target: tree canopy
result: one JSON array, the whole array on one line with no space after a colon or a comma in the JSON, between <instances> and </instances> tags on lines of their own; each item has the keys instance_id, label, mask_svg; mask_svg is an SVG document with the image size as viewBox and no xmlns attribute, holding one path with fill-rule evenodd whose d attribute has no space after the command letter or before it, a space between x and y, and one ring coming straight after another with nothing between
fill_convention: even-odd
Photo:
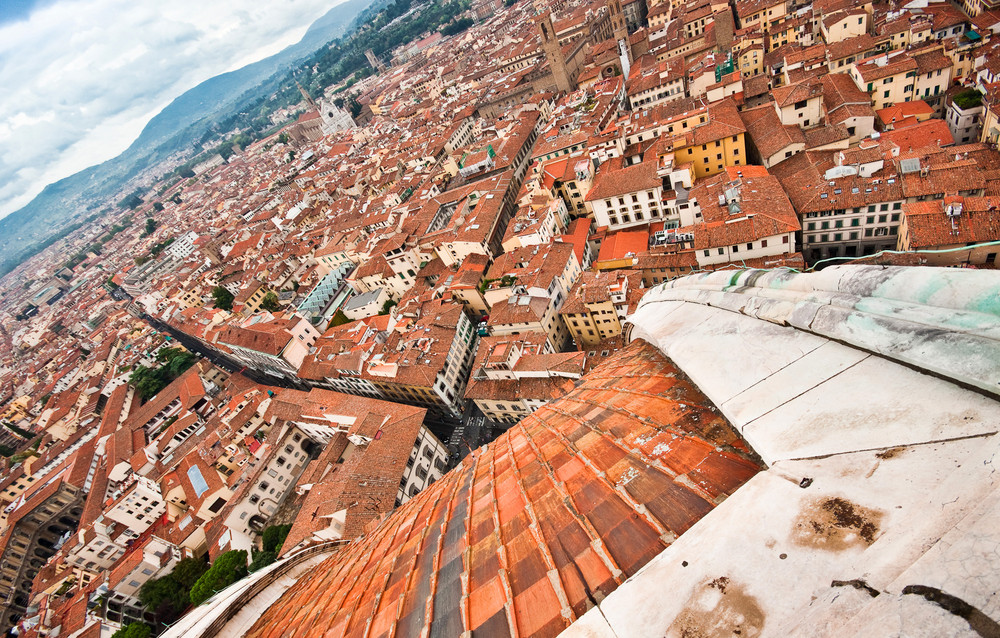
<instances>
[{"instance_id":1,"label":"tree canopy","mask_svg":"<svg viewBox=\"0 0 1000 638\"><path fill-rule=\"evenodd\" d=\"M143 204L144 200L140 196L141 190L137 190L126 197L118 204L123 208L134 209Z\"/></svg>"},{"instance_id":2,"label":"tree canopy","mask_svg":"<svg viewBox=\"0 0 1000 638\"><path fill-rule=\"evenodd\" d=\"M156 358L162 364L155 368L138 365L129 378L129 383L134 387L144 401L153 397L171 382L180 376L198 360L196 355L180 348L165 348L158 352Z\"/></svg>"},{"instance_id":3,"label":"tree canopy","mask_svg":"<svg viewBox=\"0 0 1000 638\"><path fill-rule=\"evenodd\" d=\"M461 18L447 25L440 29L441 34L445 36L451 36L462 32L473 26L474 22L471 18Z\"/></svg>"},{"instance_id":4,"label":"tree canopy","mask_svg":"<svg viewBox=\"0 0 1000 638\"><path fill-rule=\"evenodd\" d=\"M112 635L112 638L148 638L152 633L151 627L141 622L134 622L121 628Z\"/></svg>"},{"instance_id":5,"label":"tree canopy","mask_svg":"<svg viewBox=\"0 0 1000 638\"><path fill-rule=\"evenodd\" d=\"M222 590L246 576L248 572L247 561L247 552L243 550L231 550L219 556L209 569L198 580L191 589L190 598L191 603L197 606L209 599L217 592Z\"/></svg>"},{"instance_id":6,"label":"tree canopy","mask_svg":"<svg viewBox=\"0 0 1000 638\"><path fill-rule=\"evenodd\" d=\"M249 567L249 572L254 572L275 562L282 545L292 526L288 524L282 525L270 526L265 529L262 535L262 550L253 552L253 559Z\"/></svg>"},{"instance_id":7,"label":"tree canopy","mask_svg":"<svg viewBox=\"0 0 1000 638\"><path fill-rule=\"evenodd\" d=\"M280 550L284 541L290 531L292 526L288 523L283 525L269 526L264 531L262 535L263 550L276 552Z\"/></svg>"},{"instance_id":8,"label":"tree canopy","mask_svg":"<svg viewBox=\"0 0 1000 638\"><path fill-rule=\"evenodd\" d=\"M233 302L235 298L227 289L221 286L216 286L212 291L212 295L215 303L215 307L222 310L231 311Z\"/></svg>"},{"instance_id":9,"label":"tree canopy","mask_svg":"<svg viewBox=\"0 0 1000 638\"><path fill-rule=\"evenodd\" d=\"M265 294L260 306L261 309L269 312L273 312L278 310L281 308L277 294L272 291Z\"/></svg>"},{"instance_id":10,"label":"tree canopy","mask_svg":"<svg viewBox=\"0 0 1000 638\"><path fill-rule=\"evenodd\" d=\"M352 321L344 314L342 310L338 309L333 316L327 327L329 328L346 324Z\"/></svg>"},{"instance_id":11,"label":"tree canopy","mask_svg":"<svg viewBox=\"0 0 1000 638\"><path fill-rule=\"evenodd\" d=\"M153 612L156 616L158 621L169 624L179 618L190 604L190 591L199 578L207 571L208 567L204 560L196 558L186 558L175 565L172 571L165 576L147 581L139 591L139 598L149 611Z\"/></svg>"}]
</instances>

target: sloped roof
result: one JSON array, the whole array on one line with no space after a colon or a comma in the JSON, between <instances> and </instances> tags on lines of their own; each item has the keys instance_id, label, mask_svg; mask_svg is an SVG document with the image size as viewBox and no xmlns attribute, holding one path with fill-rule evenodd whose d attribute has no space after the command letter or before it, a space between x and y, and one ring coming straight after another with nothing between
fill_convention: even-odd
<instances>
[{"instance_id":1,"label":"sloped roof","mask_svg":"<svg viewBox=\"0 0 1000 638\"><path fill-rule=\"evenodd\" d=\"M555 636L644 565L760 469L760 463L701 393L649 344L635 343L593 370L573 393L531 415L428 489L399 508L379 528L315 568L263 614L247 636L332 635L403 635L457 636L466 630L491 635Z\"/></svg>"},{"instance_id":2,"label":"sloped roof","mask_svg":"<svg viewBox=\"0 0 1000 638\"><path fill-rule=\"evenodd\" d=\"M923 267L834 266L817 273L747 270L688 276L651 289L630 321L630 337L656 343L719 407L769 465L634 576L571 627L566 637L721 635L765 636L992 635L998 616L995 584L1000 562L995 552L981 551L986 537L995 538L1000 496L997 468L1000 439L994 425L1000 417L997 383L1000 275L995 272Z\"/></svg>"}]
</instances>

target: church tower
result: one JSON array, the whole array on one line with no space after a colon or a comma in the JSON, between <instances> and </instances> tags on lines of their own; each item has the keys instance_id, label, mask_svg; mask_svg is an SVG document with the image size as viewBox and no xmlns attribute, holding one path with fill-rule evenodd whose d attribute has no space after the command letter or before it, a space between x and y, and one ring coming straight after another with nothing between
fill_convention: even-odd
<instances>
[{"instance_id":1,"label":"church tower","mask_svg":"<svg viewBox=\"0 0 1000 638\"><path fill-rule=\"evenodd\" d=\"M550 11L544 11L535 15L533 19L538 26L543 50L547 59L558 90L565 93L569 93L576 89L567 67L560 43L554 29Z\"/></svg>"},{"instance_id":2,"label":"church tower","mask_svg":"<svg viewBox=\"0 0 1000 638\"><path fill-rule=\"evenodd\" d=\"M300 83L296 79L295 81L296 85L303 97L308 107L307 111L308 110L314 110L319 111L319 107L313 99Z\"/></svg>"},{"instance_id":3,"label":"church tower","mask_svg":"<svg viewBox=\"0 0 1000 638\"><path fill-rule=\"evenodd\" d=\"M613 34L618 50L622 68L623 75L627 78L629 74L631 64L633 60L626 23L620 0L606 0Z\"/></svg>"},{"instance_id":4,"label":"church tower","mask_svg":"<svg viewBox=\"0 0 1000 638\"><path fill-rule=\"evenodd\" d=\"M374 69L378 72L381 73L386 71L386 66L384 62L379 58L375 54L371 48L370 48L365 51L365 55L367 60L372 67Z\"/></svg>"}]
</instances>

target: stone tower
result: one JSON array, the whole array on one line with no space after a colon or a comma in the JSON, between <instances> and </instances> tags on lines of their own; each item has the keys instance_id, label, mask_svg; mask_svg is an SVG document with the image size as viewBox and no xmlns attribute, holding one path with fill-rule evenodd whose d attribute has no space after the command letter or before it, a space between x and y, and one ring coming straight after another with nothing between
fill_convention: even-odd
<instances>
[{"instance_id":1,"label":"stone tower","mask_svg":"<svg viewBox=\"0 0 1000 638\"><path fill-rule=\"evenodd\" d=\"M381 73L386 70L386 66L384 62L374 54L373 50L369 48L365 51L365 55L370 65L377 71Z\"/></svg>"},{"instance_id":2,"label":"stone tower","mask_svg":"<svg viewBox=\"0 0 1000 638\"><path fill-rule=\"evenodd\" d=\"M622 9L621 0L606 0L606 5L609 11L609 15L614 39L615 39L621 61L623 75L627 78L629 74L631 64L633 60L631 48L629 41L629 35L627 30L625 17Z\"/></svg>"},{"instance_id":3,"label":"stone tower","mask_svg":"<svg viewBox=\"0 0 1000 638\"><path fill-rule=\"evenodd\" d=\"M550 11L545 11L537 14L533 19L538 27L541 39L542 48L548 61L557 89L562 92L569 93L576 89L567 67L558 38L555 32Z\"/></svg>"},{"instance_id":4,"label":"stone tower","mask_svg":"<svg viewBox=\"0 0 1000 638\"><path fill-rule=\"evenodd\" d=\"M296 85L308 107L308 110L319 110L319 107L313 99L301 84L296 79L295 81Z\"/></svg>"}]
</instances>

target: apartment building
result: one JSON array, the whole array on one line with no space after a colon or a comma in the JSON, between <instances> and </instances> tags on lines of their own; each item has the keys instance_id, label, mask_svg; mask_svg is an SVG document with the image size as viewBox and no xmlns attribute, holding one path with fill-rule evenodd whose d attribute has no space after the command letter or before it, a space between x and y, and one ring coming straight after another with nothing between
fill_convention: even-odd
<instances>
[{"instance_id":1,"label":"apartment building","mask_svg":"<svg viewBox=\"0 0 1000 638\"><path fill-rule=\"evenodd\" d=\"M777 178L769 174L767 169L758 166L730 167L725 174L701 181L691 191L691 208L684 219L685 223L677 232L693 234L693 245L698 266L708 268L733 263L737 264L778 263L790 258L797 252L795 239L800 227L796 213Z\"/></svg>"},{"instance_id":2,"label":"apartment building","mask_svg":"<svg viewBox=\"0 0 1000 638\"><path fill-rule=\"evenodd\" d=\"M297 370L320 334L312 324L301 316L293 314L284 317L265 320L261 315L256 315L243 322L226 326L217 335L215 342L229 350L237 358L248 366L277 377L295 378Z\"/></svg>"},{"instance_id":3,"label":"apartment building","mask_svg":"<svg viewBox=\"0 0 1000 638\"><path fill-rule=\"evenodd\" d=\"M621 326L630 309L642 294L643 281L641 272L633 270L615 270L600 272L585 272L571 291L559 314L578 349L588 349L607 339L615 337L622 333Z\"/></svg>"},{"instance_id":4,"label":"apartment building","mask_svg":"<svg viewBox=\"0 0 1000 638\"><path fill-rule=\"evenodd\" d=\"M905 251L920 250L933 252L921 253L921 259L934 266L950 266L973 265L993 267L997 264L998 246L990 244L996 241L997 233L996 212L1000 203L998 197L972 197L951 196L940 199L907 203L903 205L897 249ZM967 250L959 250L967 246L972 246Z\"/></svg>"},{"instance_id":5,"label":"apartment building","mask_svg":"<svg viewBox=\"0 0 1000 638\"><path fill-rule=\"evenodd\" d=\"M484 337L481 341L465 396L474 402L487 418L500 423L514 424L546 403L570 391L574 386L574 380L581 378L584 367L585 357L584 352L546 353L544 344L531 335L520 335L515 338L500 336Z\"/></svg>"},{"instance_id":6,"label":"apartment building","mask_svg":"<svg viewBox=\"0 0 1000 638\"><path fill-rule=\"evenodd\" d=\"M951 82L952 66L950 60L941 51L941 45L933 45L919 50L898 50L857 61L851 67L849 72L860 89L870 95L874 109L879 110L900 102L922 99L937 110L941 109L943 96Z\"/></svg>"}]
</instances>

